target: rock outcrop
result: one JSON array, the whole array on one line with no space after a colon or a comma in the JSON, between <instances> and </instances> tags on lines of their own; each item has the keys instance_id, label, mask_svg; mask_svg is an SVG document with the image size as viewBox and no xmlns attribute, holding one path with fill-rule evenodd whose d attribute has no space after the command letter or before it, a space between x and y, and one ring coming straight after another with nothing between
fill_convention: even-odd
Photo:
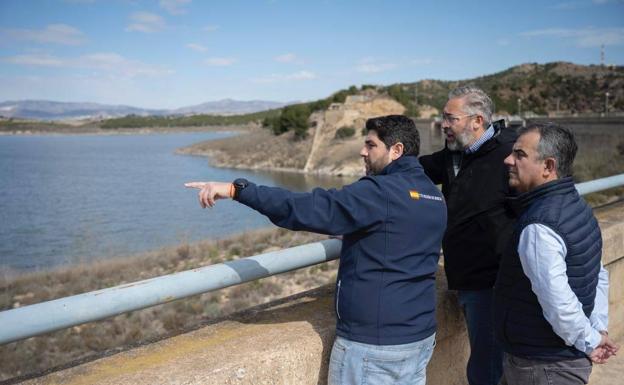
<instances>
[{"instance_id":1,"label":"rock outcrop","mask_svg":"<svg viewBox=\"0 0 624 385\"><path fill-rule=\"evenodd\" d=\"M310 117L315 123L312 147L303 170L308 173L313 173L337 175L363 175L363 166L357 152L362 145L362 135L366 120L372 117L394 114L401 114L405 112L405 107L393 99L373 93L358 95L348 96L344 103L334 103L325 111L315 113ZM337 131L343 127L355 129L354 136L344 139L335 138Z\"/></svg>"},{"instance_id":2,"label":"rock outcrop","mask_svg":"<svg viewBox=\"0 0 624 385\"><path fill-rule=\"evenodd\" d=\"M363 175L363 164L358 154L363 142L363 129L367 119L378 116L404 113L406 107L385 95L379 95L372 89L361 94L347 97L344 103L333 103L327 110L314 112L309 119L310 126L307 139L297 141L291 131L276 137L265 129L258 127L251 127L239 136L200 143L178 150L182 153L209 156L213 165L221 167L291 171L316 174L354 176ZM353 129L352 135L342 138L337 137L336 132L344 127Z\"/></svg>"}]
</instances>

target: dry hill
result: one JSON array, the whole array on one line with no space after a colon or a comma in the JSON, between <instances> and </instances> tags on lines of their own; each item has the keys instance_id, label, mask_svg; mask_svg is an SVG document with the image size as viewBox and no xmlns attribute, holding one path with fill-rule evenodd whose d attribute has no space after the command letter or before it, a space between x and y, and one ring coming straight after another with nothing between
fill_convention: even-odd
<instances>
[{"instance_id":1,"label":"dry hill","mask_svg":"<svg viewBox=\"0 0 624 385\"><path fill-rule=\"evenodd\" d=\"M359 95L347 96L344 103L332 103L327 110L314 112L308 120L308 131L304 138L296 139L293 130L276 137L266 129L256 128L244 135L213 141L203 142L180 150L181 153L187 153L210 156L214 165L219 166L253 169L268 169L336 175L363 175L362 163L357 154L362 144L362 132L366 120L371 117L392 114L401 114L406 110L401 104L386 95L379 95L376 91L369 90Z\"/></svg>"}]
</instances>

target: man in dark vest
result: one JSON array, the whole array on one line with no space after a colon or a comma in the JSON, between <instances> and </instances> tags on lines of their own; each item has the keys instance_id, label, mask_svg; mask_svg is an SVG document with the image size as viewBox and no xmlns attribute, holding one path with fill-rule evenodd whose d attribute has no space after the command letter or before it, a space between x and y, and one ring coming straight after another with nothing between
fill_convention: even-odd
<instances>
[{"instance_id":1,"label":"man in dark vest","mask_svg":"<svg viewBox=\"0 0 624 385\"><path fill-rule=\"evenodd\" d=\"M446 135L446 145L443 150L419 158L425 170L434 183L441 184L448 208L448 225L443 241L444 265L449 289L458 291L458 299L466 321L471 351L467 366L467 378L470 385L496 385L502 373L502 350L495 337L493 322L493 287L496 279L502 248L506 243L513 219L505 209L505 200L509 194L508 173L503 161L510 153L516 138L515 130L504 129L504 123L492 121L494 106L492 101L485 92L475 86L462 86L451 91L442 114L442 127Z\"/></svg>"},{"instance_id":2,"label":"man in dark vest","mask_svg":"<svg viewBox=\"0 0 624 385\"><path fill-rule=\"evenodd\" d=\"M505 352L501 384L517 385L532 384L584 384L588 382L593 362L602 364L619 349L608 337L608 274L601 264L602 242L600 229L591 209L578 194L571 176L573 160L578 149L571 131L554 124L531 124L520 130L512 154L504 160L509 169L509 184L521 194L510 201L518 215L512 236L502 259L495 287L495 323L498 337Z\"/></svg>"},{"instance_id":3,"label":"man in dark vest","mask_svg":"<svg viewBox=\"0 0 624 385\"><path fill-rule=\"evenodd\" d=\"M202 207L214 206L216 199L233 199L265 215L276 225L293 230L303 230L343 236L334 305L337 320L336 337L330 358L328 381L329 385L369 384L396 384L425 385L426 368L433 351L436 327L435 306L435 278L441 242L446 224L446 206L441 193L425 174L417 158L420 144L418 132L412 120L401 114L369 119L366 123L367 136L360 154L366 166L367 176L341 189L316 189L308 193L294 193L281 188L261 186L239 179L233 183L193 182L185 186L200 189L199 198Z\"/></svg>"}]
</instances>

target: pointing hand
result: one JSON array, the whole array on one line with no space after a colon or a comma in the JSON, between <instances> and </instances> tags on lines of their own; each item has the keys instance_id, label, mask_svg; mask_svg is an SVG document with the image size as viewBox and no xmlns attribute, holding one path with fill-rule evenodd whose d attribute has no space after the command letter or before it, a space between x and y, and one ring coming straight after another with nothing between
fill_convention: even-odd
<instances>
[{"instance_id":1,"label":"pointing hand","mask_svg":"<svg viewBox=\"0 0 624 385\"><path fill-rule=\"evenodd\" d=\"M189 182L185 183L185 187L199 189L198 197L201 208L214 207L216 199L221 199L232 198L234 189L232 183L212 182Z\"/></svg>"}]
</instances>

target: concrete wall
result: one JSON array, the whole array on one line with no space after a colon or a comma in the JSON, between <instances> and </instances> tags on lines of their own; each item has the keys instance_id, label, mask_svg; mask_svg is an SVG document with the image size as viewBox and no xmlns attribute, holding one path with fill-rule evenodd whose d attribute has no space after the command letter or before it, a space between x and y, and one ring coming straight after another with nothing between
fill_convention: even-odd
<instances>
[{"instance_id":1,"label":"concrete wall","mask_svg":"<svg viewBox=\"0 0 624 385\"><path fill-rule=\"evenodd\" d=\"M283 384L325 384L329 354L334 336L333 289L329 286L318 289L247 311L228 320L203 327L191 332L49 374L26 382L30 384ZM428 384L437 385L465 384L464 368L469 349L462 315L458 307L455 293L446 290L446 278L441 270L438 274L438 323L437 345L428 369ZM603 261L610 273L610 335L617 339L624 335L624 215L624 203L596 211L604 238Z\"/></svg>"}]
</instances>

